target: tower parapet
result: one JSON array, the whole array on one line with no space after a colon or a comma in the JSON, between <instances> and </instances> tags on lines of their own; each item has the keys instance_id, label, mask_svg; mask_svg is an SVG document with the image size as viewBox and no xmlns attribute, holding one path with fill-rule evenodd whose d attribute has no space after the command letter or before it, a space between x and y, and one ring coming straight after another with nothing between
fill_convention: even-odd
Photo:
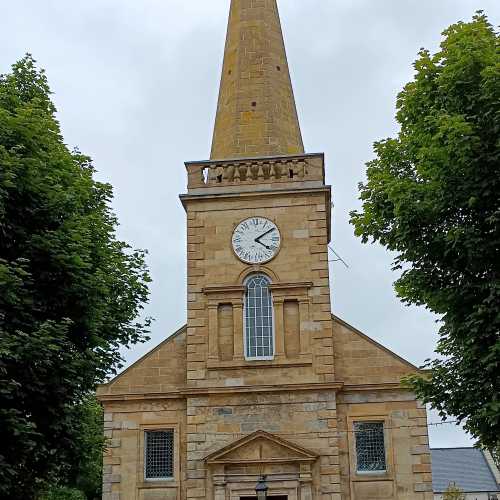
<instances>
[{"instance_id":1,"label":"tower parapet","mask_svg":"<svg viewBox=\"0 0 500 500\"><path fill-rule=\"evenodd\" d=\"M246 191L283 188L289 187L296 189L300 188L323 187L325 183L324 155L321 153L309 154L223 160L216 160L193 162L185 162L188 178L188 194L206 194L223 190L224 192L237 191Z\"/></svg>"}]
</instances>

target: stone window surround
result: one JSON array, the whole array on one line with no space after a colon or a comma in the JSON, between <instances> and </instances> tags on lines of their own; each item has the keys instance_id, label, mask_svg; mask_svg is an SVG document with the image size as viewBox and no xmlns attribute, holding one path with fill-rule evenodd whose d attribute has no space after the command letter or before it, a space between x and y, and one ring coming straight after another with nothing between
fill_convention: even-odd
<instances>
[{"instance_id":1,"label":"stone window surround","mask_svg":"<svg viewBox=\"0 0 500 500\"><path fill-rule=\"evenodd\" d=\"M392 441L391 418L387 415L362 415L356 416L355 414L348 416L347 421L349 452L349 458L351 474L351 482L371 481L384 480L394 480L394 462L393 455L394 449ZM381 422L384 426L384 439L386 454L386 470L378 472L358 472L357 467L357 462L354 424L357 422Z\"/></svg>"},{"instance_id":2,"label":"stone window surround","mask_svg":"<svg viewBox=\"0 0 500 500\"><path fill-rule=\"evenodd\" d=\"M166 489L174 488L180 491L180 451L179 447L181 437L179 424L171 423L165 423L163 424L144 424L139 427L138 434L138 440L137 461L138 465L137 472L137 486L139 490L144 489ZM145 452L145 432L150 431L167 430L173 430L174 434L174 458L173 477L168 479L155 480L145 479L145 468L144 464Z\"/></svg>"},{"instance_id":3,"label":"stone window surround","mask_svg":"<svg viewBox=\"0 0 500 500\"><path fill-rule=\"evenodd\" d=\"M304 282L290 283L273 281L274 273L269 273L267 269L260 266L251 266L240 278L241 282L236 285L219 285L204 287L203 292L207 298L209 344L208 369L260 368L266 366L305 366L313 364L310 343L309 333L300 328L300 340L301 352L297 358L288 359L285 354L284 331L284 317L283 310L285 300L296 300L299 304L300 324L309 322L310 318L311 299L308 292L313 287L313 282ZM269 286L272 294L274 314L275 352L274 360L246 361L244 353L244 345L245 337L243 316L245 287L242 282L252 273L263 273L268 275L273 282ZM219 356L218 335L218 308L222 305L232 305L234 322L234 356L232 361L221 361Z\"/></svg>"}]
</instances>

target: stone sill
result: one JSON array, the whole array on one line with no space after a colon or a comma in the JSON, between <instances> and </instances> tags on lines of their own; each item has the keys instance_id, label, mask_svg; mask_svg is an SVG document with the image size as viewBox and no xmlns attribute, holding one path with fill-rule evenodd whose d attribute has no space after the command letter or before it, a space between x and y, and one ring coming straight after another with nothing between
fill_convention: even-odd
<instances>
[{"instance_id":1,"label":"stone sill","mask_svg":"<svg viewBox=\"0 0 500 500\"><path fill-rule=\"evenodd\" d=\"M222 361L215 359L208 359L207 366L208 370L223 370L246 369L277 368L297 367L306 366L311 366L313 362L312 355L310 354L304 354L295 359L280 359L257 361L236 360L228 361Z\"/></svg>"},{"instance_id":2,"label":"stone sill","mask_svg":"<svg viewBox=\"0 0 500 500\"><path fill-rule=\"evenodd\" d=\"M356 472L352 478L352 482L366 482L387 481L393 481L394 479L393 474L389 471L387 472L363 473Z\"/></svg>"},{"instance_id":3,"label":"stone sill","mask_svg":"<svg viewBox=\"0 0 500 500\"><path fill-rule=\"evenodd\" d=\"M137 488L142 489L177 489L179 486L179 482L175 479L170 480L146 481L137 484Z\"/></svg>"}]
</instances>

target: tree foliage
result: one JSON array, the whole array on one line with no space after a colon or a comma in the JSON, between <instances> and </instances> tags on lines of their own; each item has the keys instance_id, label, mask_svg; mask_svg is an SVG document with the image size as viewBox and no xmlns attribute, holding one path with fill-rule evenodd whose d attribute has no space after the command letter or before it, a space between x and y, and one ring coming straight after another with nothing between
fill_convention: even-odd
<instances>
[{"instance_id":1,"label":"tree foliage","mask_svg":"<svg viewBox=\"0 0 500 500\"><path fill-rule=\"evenodd\" d=\"M103 455L106 445L103 426L103 410L95 395L89 395L78 407L77 421L79 422L78 431L75 435L73 445L76 455L70 459L69 467L64 476L57 478L57 482L46 486L44 492L40 495L40 500L56 500L60 498L66 500L74 499L95 500L100 500L102 496L102 489Z\"/></svg>"},{"instance_id":2,"label":"tree foliage","mask_svg":"<svg viewBox=\"0 0 500 500\"><path fill-rule=\"evenodd\" d=\"M454 484L450 484L447 489L446 492L444 492L443 496L443 500L466 500L463 490L462 490Z\"/></svg>"},{"instance_id":3,"label":"tree foliage","mask_svg":"<svg viewBox=\"0 0 500 500\"><path fill-rule=\"evenodd\" d=\"M80 406L79 427L79 432L74 443L77 454L72 462L73 466L68 476L69 484L73 485L85 494L88 500L100 500L102 496L103 453L106 446L106 441L104 436L103 415L103 411L101 405L93 395L86 398Z\"/></svg>"},{"instance_id":4,"label":"tree foliage","mask_svg":"<svg viewBox=\"0 0 500 500\"><path fill-rule=\"evenodd\" d=\"M150 320L137 320L148 297L149 276L142 251L133 250L116 237L117 220L110 207L112 186L94 181L94 170L90 159L76 151L70 152L63 141L45 74L36 68L35 61L28 55L12 67L11 73L0 77L0 440L0 498L34 498L43 483L64 476L73 468L79 442L75 436L82 435L81 405L88 393L120 364L119 347L145 340Z\"/></svg>"},{"instance_id":5,"label":"tree foliage","mask_svg":"<svg viewBox=\"0 0 500 500\"><path fill-rule=\"evenodd\" d=\"M500 470L500 445L499 443L496 447L490 450L489 450L496 465Z\"/></svg>"},{"instance_id":6,"label":"tree foliage","mask_svg":"<svg viewBox=\"0 0 500 500\"><path fill-rule=\"evenodd\" d=\"M44 493L40 500L87 500L87 498L83 492L79 490L73 488L61 486L55 486L48 491Z\"/></svg>"},{"instance_id":7,"label":"tree foliage","mask_svg":"<svg viewBox=\"0 0 500 500\"><path fill-rule=\"evenodd\" d=\"M437 349L439 359L427 362L431 377L412 376L409 381L419 397L440 411L441 416L449 414L466 423L465 427L487 447L495 447L500 437L500 190L500 48L499 35L480 11L469 24L461 22L446 29L440 50L434 55L423 49L415 65L415 79L406 86L397 99L397 120L400 125L399 136L375 143L376 158L368 164L366 183L360 185L361 211L350 214L356 233L364 242L377 241L395 253L394 269L402 273L395 285L398 295L407 304L424 305L442 318Z\"/></svg>"}]
</instances>

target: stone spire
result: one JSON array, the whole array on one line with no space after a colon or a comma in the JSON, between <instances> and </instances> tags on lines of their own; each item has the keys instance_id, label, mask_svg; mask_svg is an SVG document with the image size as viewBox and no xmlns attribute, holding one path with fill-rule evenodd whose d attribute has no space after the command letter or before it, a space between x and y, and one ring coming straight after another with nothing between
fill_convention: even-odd
<instances>
[{"instance_id":1,"label":"stone spire","mask_svg":"<svg viewBox=\"0 0 500 500\"><path fill-rule=\"evenodd\" d=\"M211 159L226 159L244 157L253 157L303 154L304 150L287 61L283 37L276 0L231 0L231 5L219 97L212 146Z\"/></svg>"}]
</instances>

